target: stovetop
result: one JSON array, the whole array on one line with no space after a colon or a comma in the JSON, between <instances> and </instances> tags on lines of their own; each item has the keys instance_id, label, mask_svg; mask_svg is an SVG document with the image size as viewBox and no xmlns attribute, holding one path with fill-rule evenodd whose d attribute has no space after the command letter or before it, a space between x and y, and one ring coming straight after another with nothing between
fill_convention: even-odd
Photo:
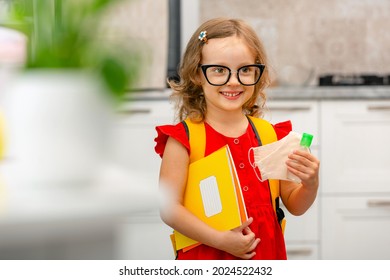
<instances>
[{"instance_id":1,"label":"stovetop","mask_svg":"<svg viewBox=\"0 0 390 280\"><path fill-rule=\"evenodd\" d=\"M319 77L319 86L385 86L390 85L390 75L385 75L363 74L329 74L327 75L323 75Z\"/></svg>"}]
</instances>

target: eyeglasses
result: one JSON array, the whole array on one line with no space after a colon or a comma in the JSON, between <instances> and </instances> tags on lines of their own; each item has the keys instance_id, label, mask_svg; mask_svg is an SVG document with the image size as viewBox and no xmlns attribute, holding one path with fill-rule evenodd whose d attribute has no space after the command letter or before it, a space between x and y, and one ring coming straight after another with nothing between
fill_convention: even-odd
<instances>
[{"instance_id":1,"label":"eyeglasses","mask_svg":"<svg viewBox=\"0 0 390 280\"><path fill-rule=\"evenodd\" d=\"M256 84L260 79L266 65L260 64L249 64L251 65L246 65L239 68L236 72L232 72L230 68L220 65L200 65L203 73L208 83L214 86L220 86L224 85L228 82L230 78L232 73L237 73L237 78L240 83L245 86L251 86Z\"/></svg>"}]
</instances>

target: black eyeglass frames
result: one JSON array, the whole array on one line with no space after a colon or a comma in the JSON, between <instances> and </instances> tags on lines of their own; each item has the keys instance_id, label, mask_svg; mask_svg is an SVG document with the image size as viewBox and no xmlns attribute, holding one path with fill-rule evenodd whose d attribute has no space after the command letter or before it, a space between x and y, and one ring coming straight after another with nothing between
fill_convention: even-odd
<instances>
[{"instance_id":1,"label":"black eyeglass frames","mask_svg":"<svg viewBox=\"0 0 390 280\"><path fill-rule=\"evenodd\" d=\"M245 86L250 86L255 85L259 81L262 74L264 70L265 66L264 64L252 64L243 66L238 68L236 72L232 72L230 68L226 66L220 65L211 64L209 65L199 65L205 77L209 84L216 86L220 86L224 85L228 82L230 78L232 73L237 73L237 78L240 83Z\"/></svg>"}]
</instances>

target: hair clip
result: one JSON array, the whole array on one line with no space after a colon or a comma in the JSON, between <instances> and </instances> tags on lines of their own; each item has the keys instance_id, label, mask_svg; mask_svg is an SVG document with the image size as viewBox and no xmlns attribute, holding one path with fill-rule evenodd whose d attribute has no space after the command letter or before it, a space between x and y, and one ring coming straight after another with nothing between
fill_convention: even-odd
<instances>
[{"instance_id":1,"label":"hair clip","mask_svg":"<svg viewBox=\"0 0 390 280\"><path fill-rule=\"evenodd\" d=\"M199 40L204 43L207 43L207 31L201 31L198 37Z\"/></svg>"}]
</instances>

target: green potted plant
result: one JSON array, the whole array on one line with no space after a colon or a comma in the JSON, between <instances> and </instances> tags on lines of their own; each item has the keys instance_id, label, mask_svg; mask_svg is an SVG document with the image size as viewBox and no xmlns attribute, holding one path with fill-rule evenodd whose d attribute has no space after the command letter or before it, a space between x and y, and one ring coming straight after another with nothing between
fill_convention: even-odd
<instances>
[{"instance_id":1,"label":"green potted plant","mask_svg":"<svg viewBox=\"0 0 390 280\"><path fill-rule=\"evenodd\" d=\"M108 10L123 0L18 0L12 0L10 10L12 26L26 34L29 39L27 49L28 53L26 64L26 69L87 69L95 71L102 79L108 87L109 91L112 96L120 98L132 83L136 81L140 59L136 50L127 48L112 41L107 41L99 32L99 28Z\"/></svg>"},{"instance_id":2,"label":"green potted plant","mask_svg":"<svg viewBox=\"0 0 390 280\"><path fill-rule=\"evenodd\" d=\"M116 104L122 100L122 96L137 78L140 56L135 48L130 49L122 44L104 39L99 32L101 23L109 9L121 0L15 0L11 2L11 26L25 33L28 39L27 48L27 57L24 69L15 78L6 91L4 105L6 150L5 155L13 159L6 167L6 173L18 184L23 186L85 184L92 181L108 150L111 123Z\"/></svg>"}]
</instances>

